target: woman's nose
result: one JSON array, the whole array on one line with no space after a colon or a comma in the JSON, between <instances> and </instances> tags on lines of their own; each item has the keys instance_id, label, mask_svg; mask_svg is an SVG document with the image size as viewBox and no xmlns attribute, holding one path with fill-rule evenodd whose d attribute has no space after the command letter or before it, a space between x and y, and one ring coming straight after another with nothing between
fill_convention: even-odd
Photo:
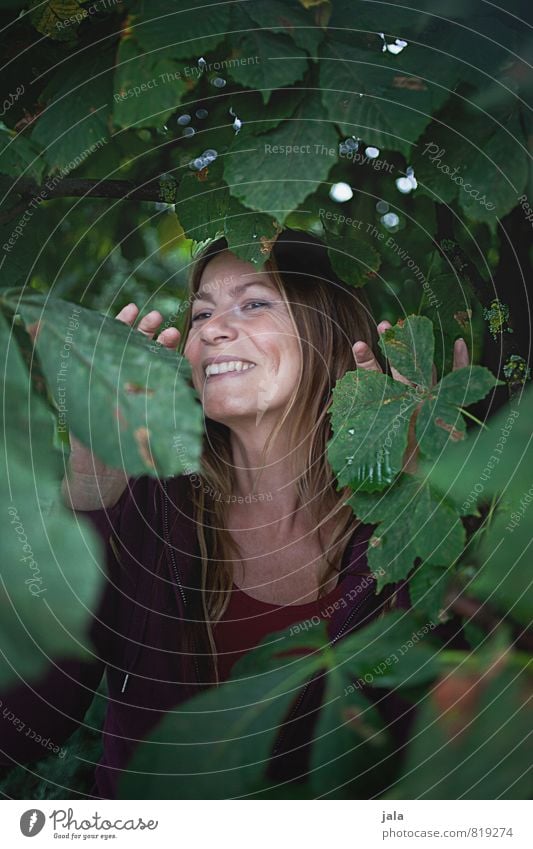
<instances>
[{"instance_id":1,"label":"woman's nose","mask_svg":"<svg viewBox=\"0 0 533 849\"><path fill-rule=\"evenodd\" d=\"M207 342L214 342L220 339L234 339L238 333L235 325L229 312L224 312L207 320L202 324L201 331L201 340Z\"/></svg>"}]
</instances>

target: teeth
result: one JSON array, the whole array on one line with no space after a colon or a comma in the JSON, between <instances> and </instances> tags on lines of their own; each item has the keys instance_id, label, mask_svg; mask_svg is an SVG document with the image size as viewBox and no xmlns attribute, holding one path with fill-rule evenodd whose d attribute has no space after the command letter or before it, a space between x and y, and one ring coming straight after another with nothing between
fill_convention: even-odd
<instances>
[{"instance_id":1,"label":"teeth","mask_svg":"<svg viewBox=\"0 0 533 849\"><path fill-rule=\"evenodd\" d=\"M252 363L248 363L239 360L239 361L222 362L218 364L212 363L207 366L205 370L206 377L215 374L219 374L234 371L244 371L256 366Z\"/></svg>"}]
</instances>

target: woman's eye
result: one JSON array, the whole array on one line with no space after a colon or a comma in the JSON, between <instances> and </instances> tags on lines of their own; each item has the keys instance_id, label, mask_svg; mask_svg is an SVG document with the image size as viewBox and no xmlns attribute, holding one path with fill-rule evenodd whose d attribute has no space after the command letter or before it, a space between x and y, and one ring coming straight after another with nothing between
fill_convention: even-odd
<instances>
[{"instance_id":1,"label":"woman's eye","mask_svg":"<svg viewBox=\"0 0 533 849\"><path fill-rule=\"evenodd\" d=\"M251 308L256 307L268 307L271 305L267 302L259 301L254 301L244 305L243 309ZM192 317L191 321L194 322L201 318L205 316L209 316L211 314L208 312L202 312Z\"/></svg>"},{"instance_id":2,"label":"woman's eye","mask_svg":"<svg viewBox=\"0 0 533 849\"><path fill-rule=\"evenodd\" d=\"M247 307L259 306L260 307L266 306L269 306L268 302L255 301L245 305L245 309Z\"/></svg>"}]
</instances>

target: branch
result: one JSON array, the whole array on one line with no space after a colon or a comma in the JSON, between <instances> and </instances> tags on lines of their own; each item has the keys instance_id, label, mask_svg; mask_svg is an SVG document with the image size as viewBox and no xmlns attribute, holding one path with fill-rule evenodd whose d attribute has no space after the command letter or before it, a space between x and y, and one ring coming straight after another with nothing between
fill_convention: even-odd
<instances>
[{"instance_id":1,"label":"branch","mask_svg":"<svg viewBox=\"0 0 533 849\"><path fill-rule=\"evenodd\" d=\"M475 599L461 595L457 595L453 596L453 588L449 592L447 609L458 615L467 619L477 625L484 630L492 633L503 621L510 623L503 616L499 616L484 603ZM521 632L513 637L513 645L526 651L533 652L533 634L524 628ZM517 627L515 624L515 631Z\"/></svg>"},{"instance_id":2,"label":"branch","mask_svg":"<svg viewBox=\"0 0 533 849\"><path fill-rule=\"evenodd\" d=\"M456 240L455 235L453 214L450 209L437 203L437 242L439 250L444 259L450 263L461 280L477 298L483 307L494 316L495 326L490 328L491 334L485 334L491 348L497 348L497 362L510 370L508 374L504 371L510 398L522 391L526 376L525 368L527 364L520 354L519 341L513 327L511 316L506 305L501 302L495 288L494 281L486 282L475 265L464 252Z\"/></svg>"},{"instance_id":3,"label":"branch","mask_svg":"<svg viewBox=\"0 0 533 849\"><path fill-rule=\"evenodd\" d=\"M17 181L14 191L24 199L39 198L45 200L63 197L90 197L171 203L175 201L166 199L172 196L172 188L176 189L177 183L171 176L166 175L162 177L157 177L141 184L137 184L131 181L111 180L98 180L71 178L66 178L56 181L49 177L40 187L34 180L23 178Z\"/></svg>"}]
</instances>

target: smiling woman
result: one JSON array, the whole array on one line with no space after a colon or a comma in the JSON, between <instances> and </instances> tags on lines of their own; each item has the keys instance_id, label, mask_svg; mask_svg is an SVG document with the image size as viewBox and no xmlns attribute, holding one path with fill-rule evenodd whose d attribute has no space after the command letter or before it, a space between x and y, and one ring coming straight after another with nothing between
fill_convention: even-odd
<instances>
[{"instance_id":1,"label":"smiling woman","mask_svg":"<svg viewBox=\"0 0 533 849\"><path fill-rule=\"evenodd\" d=\"M317 601L334 589L344 551L359 522L345 502L350 493L336 490L336 481L327 460L326 447L331 434L327 410L334 385L345 372L355 367L353 344L359 340L377 350L377 333L365 295L346 286L334 275L324 246L310 235L286 229L276 241L271 256L260 269L229 252L224 238L212 243L198 259L190 283L190 306L183 329L183 353L192 365L192 381L202 401L206 432L202 463L203 487L190 488L202 558L202 600L211 656L216 667L217 649L210 624L219 622L226 612L236 583L257 601L294 605ZM272 493L270 503L237 504L210 494L253 496L259 491Z\"/></svg>"},{"instance_id":2,"label":"smiling woman","mask_svg":"<svg viewBox=\"0 0 533 849\"><path fill-rule=\"evenodd\" d=\"M380 370L376 341L389 322L374 324L364 294L343 284L332 271L325 246L312 237L288 229L278 237L269 259L259 268L230 253L224 240L214 241L194 264L183 336L172 326L158 332L164 318L155 310L138 321L137 330L172 350L181 347L191 366L191 380L203 406L205 425L200 471L159 479L146 475L130 479L123 470L108 468L70 433L71 451L63 492L66 504L93 523L106 548L107 583L90 632L95 655L87 661L64 660L53 664L44 679L3 694L2 763L29 761L43 756L36 737L61 744L82 720L105 670L108 690L102 761L97 765L92 796L116 798L122 772L128 768L137 747L169 713L179 713L181 703L231 676L235 662L275 632L326 620L328 641L332 646L393 606L410 607L405 583L390 583L376 594L376 576L368 570L367 549L375 525L363 525L346 502L352 491L340 487L326 457L331 431L328 410L334 386L346 372L357 368ZM314 676L303 687L283 724L264 768L269 781L306 780L315 724L323 699L323 678ZM381 692L377 707L402 747L409 729L410 707L397 694ZM131 303L116 318L133 327L140 310ZM37 730L35 740L20 734L6 716ZM146 774L147 791L159 773ZM221 770L220 798L224 797L224 774ZM392 367L394 379L406 380Z\"/></svg>"}]
</instances>

